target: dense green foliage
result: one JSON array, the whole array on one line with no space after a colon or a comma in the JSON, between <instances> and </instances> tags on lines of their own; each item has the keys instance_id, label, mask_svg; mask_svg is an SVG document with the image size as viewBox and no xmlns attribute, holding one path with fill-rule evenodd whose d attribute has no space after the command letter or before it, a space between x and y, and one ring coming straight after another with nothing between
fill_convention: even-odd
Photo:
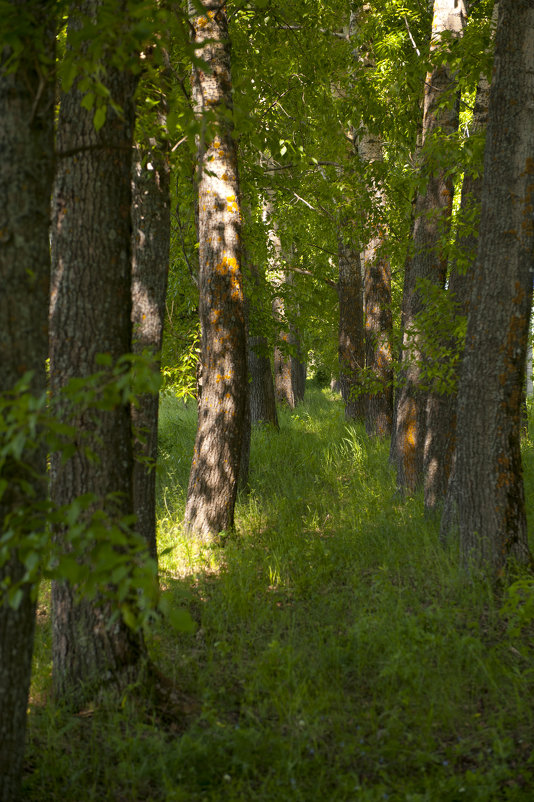
<instances>
[{"instance_id":1,"label":"dense green foliage","mask_svg":"<svg viewBox=\"0 0 534 802\"><path fill-rule=\"evenodd\" d=\"M146 632L152 657L175 684L177 710L141 710L133 692L122 700L72 715L49 703L50 626L45 591L39 607L25 790L27 800L179 800L183 802L257 800L457 801L530 800L532 784L532 619L522 631L502 608L505 597L486 584L466 583L454 553L442 550L435 526L424 519L421 498L400 502L387 461L387 444L368 440L361 428L344 422L341 402L328 392L308 386L306 403L281 415L281 433L260 427L253 434L250 493L237 504L237 533L222 547L199 549L179 532L195 427L195 409L167 395L162 401L160 436L159 548L169 548L160 561L163 593L177 609L189 607L197 623L195 633L179 635L165 626L153 626ZM534 488L534 448L529 438L524 443L527 495L531 507Z\"/></svg>"}]
</instances>

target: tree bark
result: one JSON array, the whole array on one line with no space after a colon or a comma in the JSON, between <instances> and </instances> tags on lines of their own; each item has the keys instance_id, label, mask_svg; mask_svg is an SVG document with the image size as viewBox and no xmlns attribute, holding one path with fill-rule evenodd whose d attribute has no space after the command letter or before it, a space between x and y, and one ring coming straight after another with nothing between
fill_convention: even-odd
<instances>
[{"instance_id":1,"label":"tree bark","mask_svg":"<svg viewBox=\"0 0 534 802\"><path fill-rule=\"evenodd\" d=\"M149 142L136 148L133 169L132 225L133 231L132 256L132 313L133 335L132 351L136 354L146 353L155 361L159 372L159 355L162 344L169 257L170 231L170 194L168 145L165 137L152 138ZM132 409L134 436L133 501L137 519L136 529L146 540L151 556L157 560L156 526L156 472L159 395L155 393L141 395ZM159 107L155 123L163 131L166 124L166 98L164 92L159 99Z\"/></svg>"},{"instance_id":2,"label":"tree bark","mask_svg":"<svg viewBox=\"0 0 534 802\"><path fill-rule=\"evenodd\" d=\"M55 30L55 3L21 0L16 5L15 35L27 25L20 55L13 71L6 71L6 63L12 52L6 47L0 53L0 207L0 392L9 393L28 370L33 372L29 390L37 397L45 393L48 338L48 307L50 264L49 247L49 212L54 160L53 143L54 89L49 70L54 58ZM35 589L24 583L20 603L16 609L0 596L0 802L19 802L35 623ZM46 500L46 450L25 450L19 464L3 466L0 478L9 482L0 501L0 539L4 534L7 515L31 505L29 494L20 487L22 480L32 484L36 503ZM0 595L4 581L18 582L23 579L26 570L18 555L17 547L13 546L8 560L0 568Z\"/></svg>"},{"instance_id":3,"label":"tree bark","mask_svg":"<svg viewBox=\"0 0 534 802\"><path fill-rule=\"evenodd\" d=\"M414 492L422 482L423 472L427 393L421 386L421 369L424 356L424 347L417 323L418 316L424 308L424 297L421 286L424 281L440 286L445 286L447 262L439 245L440 238L446 238L450 222L453 192L452 180L443 169L431 171L426 168L428 172L425 191L418 193L416 202L413 256L407 263L402 302L404 331L400 389L397 402L394 452L397 459L397 484L402 491ZM451 72L449 64L440 64L427 74L424 96L422 160L424 169L426 157L425 144L440 130L442 135L452 134L457 128L458 112L456 107L440 107L446 97L455 92L455 79ZM431 54L439 48L442 34L447 31L460 37L465 23L466 12L463 0L435 0L431 47Z\"/></svg>"},{"instance_id":4,"label":"tree bark","mask_svg":"<svg viewBox=\"0 0 534 802\"><path fill-rule=\"evenodd\" d=\"M288 344L290 353L284 347L276 346L274 353L274 377L276 402L286 404L293 410L299 402L303 402L305 391L306 366L301 357L301 350L299 333L295 326L289 322L288 331L282 330L279 334L279 340ZM281 298L276 298L273 306L274 316L281 320L283 313L283 302Z\"/></svg>"},{"instance_id":5,"label":"tree bark","mask_svg":"<svg viewBox=\"0 0 534 802\"><path fill-rule=\"evenodd\" d=\"M126 65L122 70L111 66L111 51L106 48L101 57L105 71L103 81L123 112L119 115L109 106L106 121L98 132L93 125L93 114L80 105L83 97L76 84L62 95L57 130L58 165L53 203L52 280L50 328L50 382L53 395L57 397L70 379L89 377L98 369L97 354L106 353L114 360L131 350L131 161L134 120L133 95L137 79ZM75 590L65 580L52 585L53 639L53 678L56 695L78 705L101 684L121 690L138 676L144 648L141 636L129 630L120 618L110 627L110 604L75 599ZM131 483L133 467L130 409L125 404L108 411L64 412L84 437L73 457L64 463L59 453L51 456L51 497L57 505L69 504L80 495L92 492L99 500L96 505L113 518L133 514ZM67 41L79 32L84 14L97 22L98 2L79 2L72 7ZM57 527L56 536L68 550L65 528ZM117 1L117 15L126 14L126 3ZM90 446L95 458L88 458L86 446Z\"/></svg>"},{"instance_id":6,"label":"tree bark","mask_svg":"<svg viewBox=\"0 0 534 802\"><path fill-rule=\"evenodd\" d=\"M338 284L339 314L338 350L340 371L340 388L342 397L345 403L345 419L364 422L366 405L360 373L365 366L365 345L361 264L359 252L352 243L344 241L341 230L338 234L338 254L339 276Z\"/></svg>"},{"instance_id":7,"label":"tree bark","mask_svg":"<svg viewBox=\"0 0 534 802\"><path fill-rule=\"evenodd\" d=\"M444 536L452 529L458 529L462 560L467 567L479 568L494 575L502 570L510 556L524 563L530 560L528 545L520 447L520 410L532 293L534 156L534 0L501 0L496 37L495 60L491 89L485 154L481 219L477 259L473 280L463 366L459 389L455 481L449 484L443 520Z\"/></svg>"},{"instance_id":8,"label":"tree bark","mask_svg":"<svg viewBox=\"0 0 534 802\"><path fill-rule=\"evenodd\" d=\"M236 149L229 120L232 112L232 89L230 67L230 47L226 8L213 0L202 2L205 13L200 15L192 8L195 41L198 46L197 55L210 65L211 73L195 67L193 73L193 96L197 115L212 114L215 136L209 143L200 138L198 163L200 298L202 379L203 383L198 425L188 489L185 519L187 528L208 540L218 533L233 528L246 402L246 336L241 261L241 221Z\"/></svg>"},{"instance_id":9,"label":"tree bark","mask_svg":"<svg viewBox=\"0 0 534 802\"><path fill-rule=\"evenodd\" d=\"M380 254L370 258L366 257L364 294L365 306L366 366L372 373L373 384L377 385L375 390L369 392L367 398L365 424L367 433L371 436L387 437L392 431L393 397L393 374L391 345L392 323L391 298L391 267L388 257ZM370 241L367 249L376 253L381 243L380 239Z\"/></svg>"},{"instance_id":10,"label":"tree bark","mask_svg":"<svg viewBox=\"0 0 534 802\"><path fill-rule=\"evenodd\" d=\"M306 368L305 364L301 357L300 335L297 328L291 321L287 313L286 302L282 292L274 297L272 304L273 317L279 324L278 342L275 346L274 353L274 385L276 402L287 405L292 409L304 399ZM265 217L270 216L272 221L272 226L269 232L269 239L272 249L271 268L280 270L279 276L273 282L276 288L289 287L293 284L293 275L289 270L285 270L281 267L282 259L282 246L276 222L272 217L272 204L268 201L264 207Z\"/></svg>"},{"instance_id":11,"label":"tree bark","mask_svg":"<svg viewBox=\"0 0 534 802\"><path fill-rule=\"evenodd\" d=\"M250 381L249 391L250 395L250 411L252 423L265 423L273 425L277 429L279 428L275 397L273 377L270 359L268 355L268 342L266 337L259 335L249 337L249 345L248 358Z\"/></svg>"},{"instance_id":12,"label":"tree bark","mask_svg":"<svg viewBox=\"0 0 534 802\"><path fill-rule=\"evenodd\" d=\"M393 405L393 367L391 347L392 324L391 269L388 257L384 252L384 247L387 236L381 223L373 223L375 232L366 245L361 255L364 277L365 362L369 378L373 383L373 389L366 393L365 402L365 420L366 430L369 435L382 437L391 435L392 429ZM367 164L383 161L381 141L365 130L359 139L358 148L360 159ZM368 187L368 191L375 205L377 214L385 208L384 189L374 180Z\"/></svg>"},{"instance_id":13,"label":"tree bark","mask_svg":"<svg viewBox=\"0 0 534 802\"><path fill-rule=\"evenodd\" d=\"M462 362L461 355L450 377L450 388L445 394L432 391L428 394L426 413L427 420L424 456L424 498L425 510L430 513L438 509L446 495L449 479L453 471L456 436L457 391ZM468 313L474 262L477 252L478 231L473 227L465 234L460 234L456 243L456 252L461 255L451 267L448 292L454 306L454 316L450 328L455 331L461 319L466 317ZM482 176L466 172L462 187L460 211L460 220L470 219L479 210L482 194ZM489 100L489 82L481 75L477 91L471 128L474 134L486 128ZM458 348L458 341L449 339L447 344L449 353L455 355Z\"/></svg>"},{"instance_id":14,"label":"tree bark","mask_svg":"<svg viewBox=\"0 0 534 802\"><path fill-rule=\"evenodd\" d=\"M261 333L261 316L259 312L259 300L262 296L262 291L265 287L265 275L261 275L256 265L250 264L251 291L248 295L249 314L248 359L249 387L249 403L251 424L262 423L272 424L277 430L279 426L276 405L274 384L267 336Z\"/></svg>"}]
</instances>

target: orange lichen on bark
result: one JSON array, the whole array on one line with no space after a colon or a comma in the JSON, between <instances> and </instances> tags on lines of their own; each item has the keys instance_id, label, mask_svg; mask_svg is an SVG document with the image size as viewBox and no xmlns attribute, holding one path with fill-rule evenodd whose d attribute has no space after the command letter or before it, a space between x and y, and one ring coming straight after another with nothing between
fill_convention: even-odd
<instances>
[{"instance_id":1,"label":"orange lichen on bark","mask_svg":"<svg viewBox=\"0 0 534 802\"><path fill-rule=\"evenodd\" d=\"M416 460L417 438L417 422L416 418L417 412L416 404L414 399L410 399L407 404L407 408L403 426L404 434L401 445L401 454L403 471L406 487L411 490L415 489L417 479Z\"/></svg>"}]
</instances>

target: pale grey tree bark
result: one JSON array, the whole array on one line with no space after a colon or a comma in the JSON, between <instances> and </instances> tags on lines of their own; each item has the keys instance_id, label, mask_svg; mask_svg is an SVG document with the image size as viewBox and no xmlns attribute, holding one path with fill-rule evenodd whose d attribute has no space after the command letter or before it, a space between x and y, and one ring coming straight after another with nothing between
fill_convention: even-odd
<instances>
[{"instance_id":1,"label":"pale grey tree bark","mask_svg":"<svg viewBox=\"0 0 534 802\"><path fill-rule=\"evenodd\" d=\"M241 259L241 216L236 144L232 132L231 116L233 107L227 9L213 0L204 0L202 15L193 4L190 10L198 56L210 65L210 72L194 67L193 72L193 98L197 115L210 112L214 115L215 135L209 142L199 138L198 166L199 305L202 328L201 356L202 366L202 394L199 405L199 419L186 502L185 523L188 529L206 540L233 527L247 398L246 331Z\"/></svg>"}]
</instances>

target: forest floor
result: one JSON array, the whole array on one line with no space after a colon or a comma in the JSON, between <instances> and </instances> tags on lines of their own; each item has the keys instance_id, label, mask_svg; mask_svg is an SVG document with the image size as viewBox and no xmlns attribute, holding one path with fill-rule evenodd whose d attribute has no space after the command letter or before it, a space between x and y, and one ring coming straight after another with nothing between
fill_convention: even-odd
<instances>
[{"instance_id":1,"label":"forest floor","mask_svg":"<svg viewBox=\"0 0 534 802\"><path fill-rule=\"evenodd\" d=\"M346 424L340 399L309 384L306 402L293 411L282 411L280 432L258 427L252 441L250 491L238 500L236 529L223 546L204 548L183 537L180 528L195 430L195 407L168 396L162 398L160 436L159 544L161 584L175 606L189 609L197 625L194 633L178 633L163 623L146 634L151 656L161 671L175 683L183 703L179 718L142 714L130 698L73 715L50 702L50 628L46 591L40 601L31 698L24 799L36 801L197 802L380 802L466 802L534 799L534 594L513 608L509 591L469 577L459 569L456 550L440 547L437 522L425 519L421 498L400 500L388 459L388 443L369 440L359 426ZM527 504L534 511L534 443L526 437L524 451Z\"/></svg>"}]
</instances>

